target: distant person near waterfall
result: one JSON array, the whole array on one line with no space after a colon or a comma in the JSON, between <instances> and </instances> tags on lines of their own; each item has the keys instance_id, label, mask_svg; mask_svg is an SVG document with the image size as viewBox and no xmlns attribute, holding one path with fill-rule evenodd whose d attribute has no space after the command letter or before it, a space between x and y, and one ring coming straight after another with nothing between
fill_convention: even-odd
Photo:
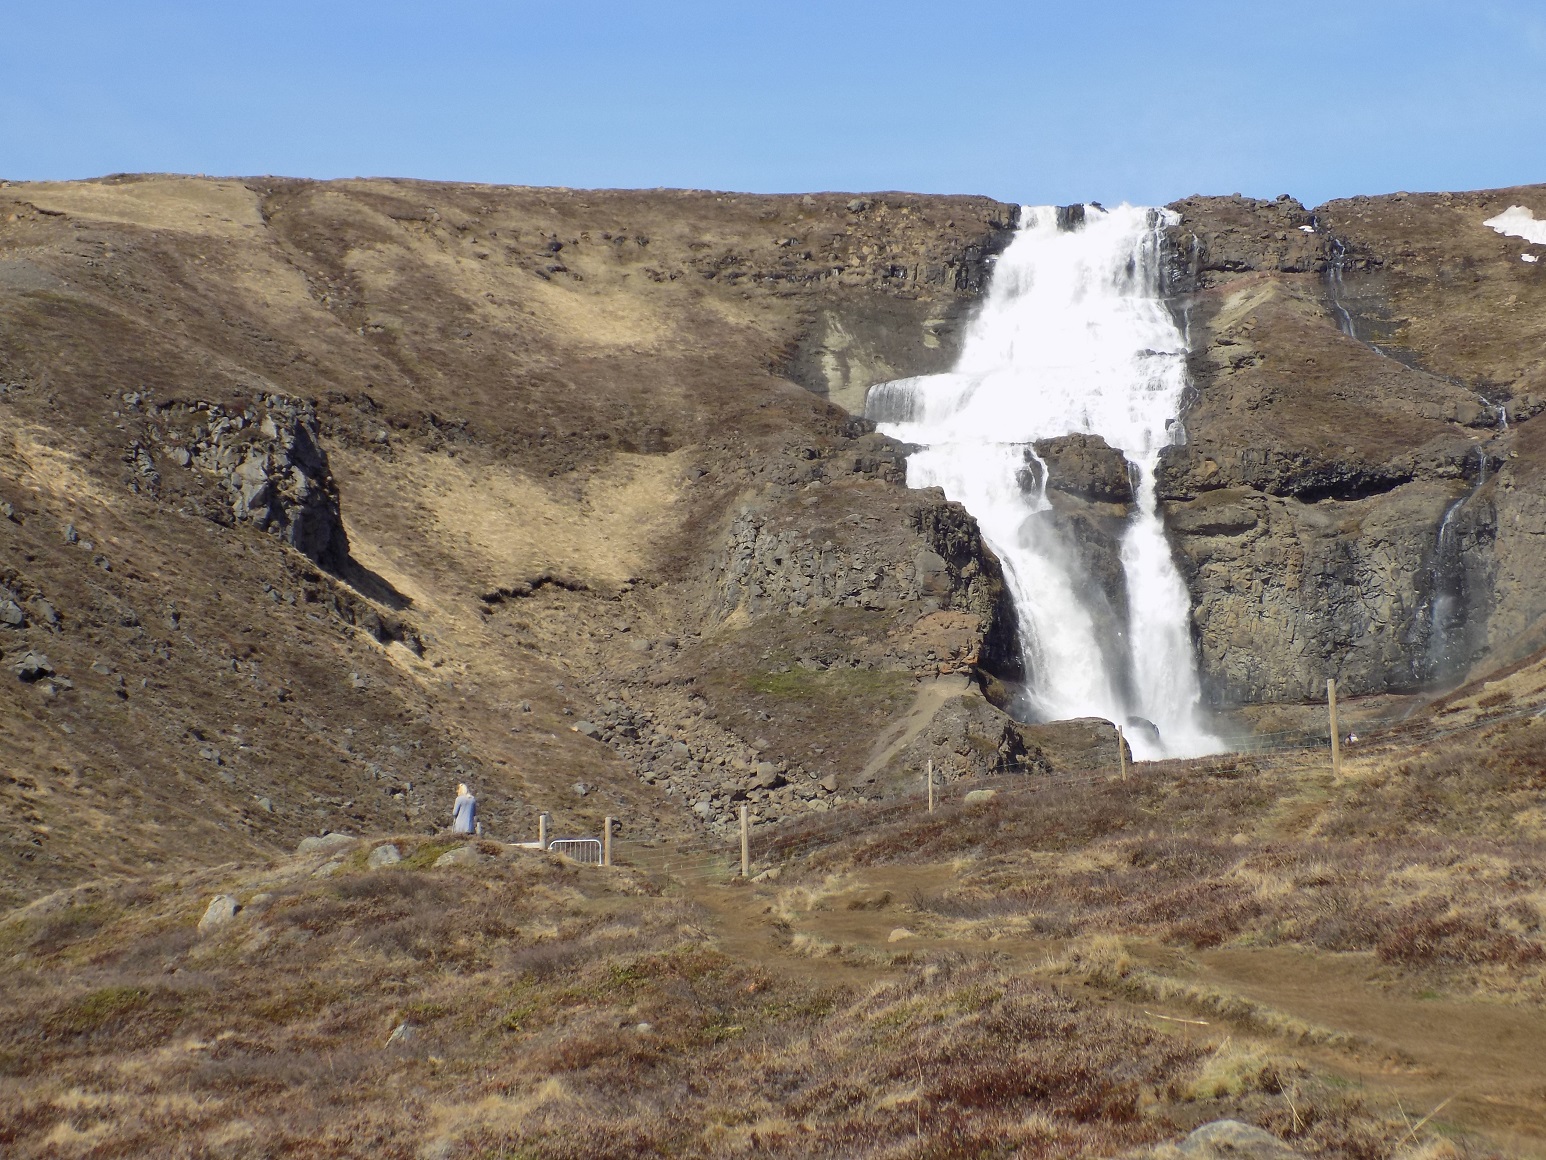
<instances>
[{"instance_id":1,"label":"distant person near waterfall","mask_svg":"<svg viewBox=\"0 0 1546 1160\"><path fill-rule=\"evenodd\" d=\"M472 835L476 832L476 822L477 802L464 782L457 786L457 795L453 808L453 829L455 833Z\"/></svg>"}]
</instances>

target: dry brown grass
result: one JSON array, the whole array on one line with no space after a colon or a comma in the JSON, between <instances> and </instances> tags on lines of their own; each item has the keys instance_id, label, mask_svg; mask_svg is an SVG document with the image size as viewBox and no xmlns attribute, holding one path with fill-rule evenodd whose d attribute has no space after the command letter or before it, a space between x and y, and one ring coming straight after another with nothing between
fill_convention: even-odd
<instances>
[{"instance_id":1,"label":"dry brown grass","mask_svg":"<svg viewBox=\"0 0 1546 1160\"><path fill-rule=\"evenodd\" d=\"M16 915L0 926L13 966L0 984L0 1148L9 1156L341 1156L613 1156L778 1154L887 1157L1106 1154L1175 1137L1199 1107L1253 1107L1256 1118L1292 1136L1296 1130L1273 1119L1267 1069L1174 1036L1026 976L956 955L892 969L876 982L810 981L729 955L703 933L705 916L631 870L588 871L524 854L457 871L412 869L415 839L401 838L406 864L371 872L359 868L359 849L332 878L312 878L319 859L290 859L265 872L229 871L120 889L109 902L57 909L47 923ZM1333 1092L1307 1099L1298 1137L1311 1144L1380 1140L1379 1121ZM201 937L191 929L215 890L232 891L245 905L232 924Z\"/></svg>"}]
</instances>

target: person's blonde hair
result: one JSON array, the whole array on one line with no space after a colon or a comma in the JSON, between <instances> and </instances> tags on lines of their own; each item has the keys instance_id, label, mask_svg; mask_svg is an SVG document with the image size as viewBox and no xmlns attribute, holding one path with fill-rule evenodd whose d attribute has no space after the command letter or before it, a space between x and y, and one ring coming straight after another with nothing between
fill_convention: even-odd
<instances>
[{"instance_id":1,"label":"person's blonde hair","mask_svg":"<svg viewBox=\"0 0 1546 1160\"><path fill-rule=\"evenodd\" d=\"M457 789L459 795L469 793L466 783L459 783Z\"/></svg>"}]
</instances>

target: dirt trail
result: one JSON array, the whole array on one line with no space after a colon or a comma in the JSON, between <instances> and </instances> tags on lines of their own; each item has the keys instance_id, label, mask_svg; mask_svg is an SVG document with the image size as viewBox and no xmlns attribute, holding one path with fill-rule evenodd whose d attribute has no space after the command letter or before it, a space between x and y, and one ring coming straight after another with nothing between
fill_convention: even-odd
<instances>
[{"instance_id":1,"label":"dirt trail","mask_svg":"<svg viewBox=\"0 0 1546 1160\"><path fill-rule=\"evenodd\" d=\"M881 733L870 753L865 765L855 780L861 785L879 772L910 742L929 725L938 709L947 701L968 691L971 684L969 676L941 676L920 685L913 704L904 715Z\"/></svg>"},{"instance_id":2,"label":"dirt trail","mask_svg":"<svg viewBox=\"0 0 1546 1160\"><path fill-rule=\"evenodd\" d=\"M1398 1096L1414 1119L1446 1100L1452 1100L1437 1118L1481 1127L1520 1156L1546 1156L1546 1126L1540 1109L1546 1094L1546 1013L1538 1009L1447 997L1424 998L1381 981L1373 955L1313 953L1283 948L1225 949L1201 954L1200 979L1315 1022L1357 1035L1378 1049L1390 1048L1414 1062L1410 1068L1386 1068L1376 1077L1355 1072L1344 1057L1328 1056L1321 1061L1351 1078L1368 1081Z\"/></svg>"},{"instance_id":3,"label":"dirt trail","mask_svg":"<svg viewBox=\"0 0 1546 1160\"><path fill-rule=\"evenodd\" d=\"M1226 990L1316 1025L1347 1033L1370 1046L1353 1053L1272 1040L1269 1047L1394 1102L1415 1121L1448 1099L1433 1122L1485 1133L1514 1156L1546 1158L1546 1125L1539 1112L1546 1095L1546 1011L1453 997L1421 998L1378 979L1376 960L1365 954L1330 954L1279 948L1202 951L1173 974L1184 980ZM1066 946L1065 940L939 937L908 901L916 892L937 893L957 875L950 865L880 867L829 885L781 890L772 884L738 884L729 877L727 858L715 854L689 866L678 862L678 889L706 910L708 931L726 952L811 983L865 986L902 974L922 958L950 952L991 960L1011 970L1037 973ZM1262 1037L1208 1014L1206 1028L1160 1021L1163 1031L1193 1037ZM1196 1015L1182 1003L1104 996L1142 1017ZM1178 961L1172 947L1134 945L1131 951L1151 966ZM898 927L912 934L891 942Z\"/></svg>"}]
</instances>

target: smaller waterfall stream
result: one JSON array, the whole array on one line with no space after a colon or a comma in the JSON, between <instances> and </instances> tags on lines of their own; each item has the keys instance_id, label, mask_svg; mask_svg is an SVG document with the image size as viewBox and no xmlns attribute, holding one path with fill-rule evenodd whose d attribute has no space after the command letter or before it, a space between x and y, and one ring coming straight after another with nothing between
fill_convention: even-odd
<instances>
[{"instance_id":1,"label":"smaller waterfall stream","mask_svg":"<svg viewBox=\"0 0 1546 1160\"><path fill-rule=\"evenodd\" d=\"M1185 343L1158 292L1164 211L1125 206L1108 211L1094 205L1060 211L1052 207L1025 207L1017 236L999 260L980 314L969 328L955 371L881 384L871 389L866 410L886 433L921 447L907 461L910 487L938 486L972 512L1001 562L1016 608L1029 679L1023 709L1042 721L1097 715L1120 723L1140 718L1158 731L1130 730L1130 742L1140 759L1216 752L1221 745L1199 722L1200 693L1190 628L1190 597L1173 561L1158 510L1154 476L1160 453L1179 433L1178 414L1186 384ZM1126 607L1115 615L1078 565L1073 545L1058 533L1047 491L1048 469L1033 446L1037 441L1077 433L1097 435L1122 452L1133 469L1135 500L1120 543Z\"/></svg>"},{"instance_id":2,"label":"smaller waterfall stream","mask_svg":"<svg viewBox=\"0 0 1546 1160\"><path fill-rule=\"evenodd\" d=\"M1425 619L1427 634L1423 652L1424 671L1421 676L1431 682L1440 682L1455 676L1467 659L1462 653L1465 622L1465 569L1456 517L1478 494L1486 484L1488 463L1485 448L1478 447L1478 472L1470 490L1447 506L1441 521L1429 567L1429 593Z\"/></svg>"}]
</instances>

